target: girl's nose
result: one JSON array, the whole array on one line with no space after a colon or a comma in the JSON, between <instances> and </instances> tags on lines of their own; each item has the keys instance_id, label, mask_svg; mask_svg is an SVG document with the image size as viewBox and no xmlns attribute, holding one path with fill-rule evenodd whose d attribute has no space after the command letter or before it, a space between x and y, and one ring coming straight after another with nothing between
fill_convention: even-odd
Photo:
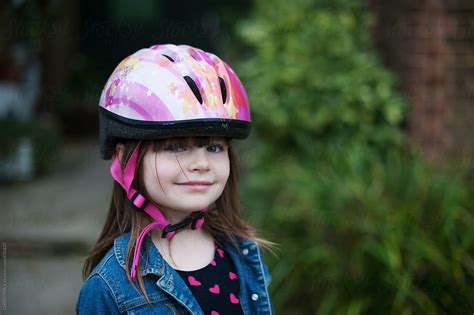
<instances>
[{"instance_id":1,"label":"girl's nose","mask_svg":"<svg viewBox=\"0 0 474 315\"><path fill-rule=\"evenodd\" d=\"M210 166L209 160L207 155L207 151L205 147L201 147L203 148L196 148L192 150L191 158L189 163L188 166L189 171L205 171L209 170Z\"/></svg>"}]
</instances>

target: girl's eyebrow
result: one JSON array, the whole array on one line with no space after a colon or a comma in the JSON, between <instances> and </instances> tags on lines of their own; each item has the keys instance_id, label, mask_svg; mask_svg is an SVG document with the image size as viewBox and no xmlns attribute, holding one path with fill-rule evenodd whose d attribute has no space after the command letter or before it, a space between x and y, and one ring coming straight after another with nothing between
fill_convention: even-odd
<instances>
[{"instance_id":1,"label":"girl's eyebrow","mask_svg":"<svg viewBox=\"0 0 474 315\"><path fill-rule=\"evenodd\" d=\"M227 141L225 139L221 138L205 138L201 139L196 139L196 141L195 142L190 144L191 146L202 147L214 145L218 144L221 145L227 145Z\"/></svg>"},{"instance_id":2,"label":"girl's eyebrow","mask_svg":"<svg viewBox=\"0 0 474 315\"><path fill-rule=\"evenodd\" d=\"M226 141L223 139L215 139L209 142L212 144L215 143L221 143L226 144Z\"/></svg>"},{"instance_id":3,"label":"girl's eyebrow","mask_svg":"<svg viewBox=\"0 0 474 315\"><path fill-rule=\"evenodd\" d=\"M228 144L229 140L228 142L228 139L224 138L214 138L216 139L212 139L214 140L210 142L216 142Z\"/></svg>"}]
</instances>

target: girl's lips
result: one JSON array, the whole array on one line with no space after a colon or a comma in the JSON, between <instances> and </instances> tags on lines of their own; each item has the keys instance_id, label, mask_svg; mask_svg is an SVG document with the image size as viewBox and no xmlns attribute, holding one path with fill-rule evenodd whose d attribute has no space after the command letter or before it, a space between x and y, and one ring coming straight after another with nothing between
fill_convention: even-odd
<instances>
[{"instance_id":1,"label":"girl's lips","mask_svg":"<svg viewBox=\"0 0 474 315\"><path fill-rule=\"evenodd\" d=\"M190 185L188 186L197 185L197 186L204 185L210 185L213 183L206 181L189 181L191 182L176 183L179 185Z\"/></svg>"},{"instance_id":2,"label":"girl's lips","mask_svg":"<svg viewBox=\"0 0 474 315\"><path fill-rule=\"evenodd\" d=\"M202 191L200 190L205 190L211 186L212 184L211 182L203 181L190 181L192 182L177 183L177 185L185 187L192 190L197 190Z\"/></svg>"}]
</instances>

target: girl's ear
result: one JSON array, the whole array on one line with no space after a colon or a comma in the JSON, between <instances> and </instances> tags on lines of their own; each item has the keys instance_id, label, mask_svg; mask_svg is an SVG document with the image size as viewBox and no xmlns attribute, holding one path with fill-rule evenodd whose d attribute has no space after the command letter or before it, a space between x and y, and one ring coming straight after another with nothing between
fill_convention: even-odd
<instances>
[{"instance_id":1,"label":"girl's ear","mask_svg":"<svg viewBox=\"0 0 474 315\"><path fill-rule=\"evenodd\" d=\"M123 154L125 146L123 145L125 144L119 143L116 146L116 154L118 154L119 161L123 160L122 159Z\"/></svg>"}]
</instances>

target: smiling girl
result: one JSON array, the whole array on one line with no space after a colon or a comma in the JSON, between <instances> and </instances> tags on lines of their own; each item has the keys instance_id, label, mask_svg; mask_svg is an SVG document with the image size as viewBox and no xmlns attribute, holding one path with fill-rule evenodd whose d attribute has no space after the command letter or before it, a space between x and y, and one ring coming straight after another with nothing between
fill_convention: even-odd
<instances>
[{"instance_id":1,"label":"smiling girl","mask_svg":"<svg viewBox=\"0 0 474 315\"><path fill-rule=\"evenodd\" d=\"M85 280L75 308L78 314L272 314L273 310L268 292L270 276L262 258L261 247L269 248L273 244L258 237L255 230L240 217L237 189L237 168L231 140L246 138L250 130L250 112L245 90L233 70L217 56L189 46L155 45L148 49L143 49L128 57L117 66L105 86L100 101L100 132L101 152L103 159L112 159L110 170L114 183L111 205L104 227L95 246L85 263L83 273Z\"/></svg>"}]
</instances>

